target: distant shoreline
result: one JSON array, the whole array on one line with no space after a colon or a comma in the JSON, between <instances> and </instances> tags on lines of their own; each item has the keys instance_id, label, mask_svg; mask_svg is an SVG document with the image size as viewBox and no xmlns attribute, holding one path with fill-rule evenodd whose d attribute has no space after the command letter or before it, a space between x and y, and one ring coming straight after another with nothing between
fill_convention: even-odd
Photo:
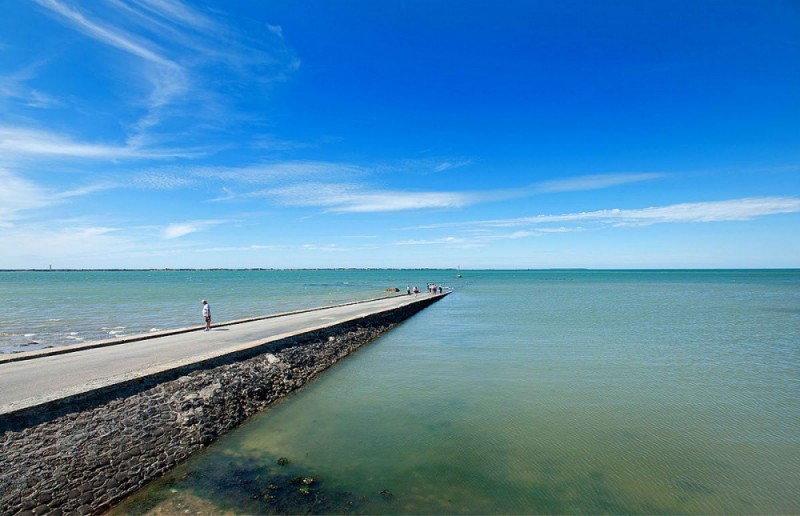
<instances>
[{"instance_id":1,"label":"distant shoreline","mask_svg":"<svg viewBox=\"0 0 800 516\"><path fill-rule=\"evenodd\" d=\"M360 268L354 267L352 268L94 268L78 269L74 268L46 269L0 269L0 272L170 272L215 271L380 271L384 270L389 271L394 271L413 270L417 271L438 270L457 270L454 268Z\"/></svg>"},{"instance_id":2,"label":"distant shoreline","mask_svg":"<svg viewBox=\"0 0 800 516\"><path fill-rule=\"evenodd\" d=\"M319 268L88 268L84 269L74 268L42 269L38 268L24 269L0 269L0 272L201 272L224 271L344 271L449 271L472 272L484 271L503 272L655 272L722 271L800 271L800 267L748 268L606 268L522 268L500 269L465 269L428 267L414 268L381 267L371 268L351 267L329 268L321 267Z\"/></svg>"}]
</instances>

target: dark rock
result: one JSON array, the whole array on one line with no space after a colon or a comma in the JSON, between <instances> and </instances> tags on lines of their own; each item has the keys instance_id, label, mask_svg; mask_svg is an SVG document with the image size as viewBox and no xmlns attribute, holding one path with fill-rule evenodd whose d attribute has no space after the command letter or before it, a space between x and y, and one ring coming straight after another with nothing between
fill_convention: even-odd
<instances>
[{"instance_id":1,"label":"dark rock","mask_svg":"<svg viewBox=\"0 0 800 516\"><path fill-rule=\"evenodd\" d=\"M49 492L41 492L36 495L36 502L39 504L48 504L52 499L52 494Z\"/></svg>"}]
</instances>

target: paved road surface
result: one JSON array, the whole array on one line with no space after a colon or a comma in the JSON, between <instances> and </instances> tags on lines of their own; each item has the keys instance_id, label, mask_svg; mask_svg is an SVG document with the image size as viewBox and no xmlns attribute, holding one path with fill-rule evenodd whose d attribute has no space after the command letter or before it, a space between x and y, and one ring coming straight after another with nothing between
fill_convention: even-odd
<instances>
[{"instance_id":1,"label":"paved road surface","mask_svg":"<svg viewBox=\"0 0 800 516\"><path fill-rule=\"evenodd\" d=\"M47 351L28 353L36 358L9 362L3 362L15 356L0 356L0 415L88 391L246 349L270 341L310 331L416 302L434 296L420 293L419 297L399 296L337 306L216 327L207 333L198 329L182 333L150 338L110 342L108 346L79 350L46 357Z\"/></svg>"}]
</instances>

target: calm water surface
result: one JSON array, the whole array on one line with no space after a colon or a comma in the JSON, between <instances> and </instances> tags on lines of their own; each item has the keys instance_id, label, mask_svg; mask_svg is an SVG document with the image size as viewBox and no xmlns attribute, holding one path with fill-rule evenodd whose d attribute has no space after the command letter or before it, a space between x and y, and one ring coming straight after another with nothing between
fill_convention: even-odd
<instances>
[{"instance_id":1,"label":"calm water surface","mask_svg":"<svg viewBox=\"0 0 800 516\"><path fill-rule=\"evenodd\" d=\"M800 513L800 271L570 272L467 272L462 280L450 280L456 291L337 365L311 385L254 418L122 505L119 511L169 514L186 511L245 513L292 512L411 514L560 513ZM365 284L385 284L369 272ZM276 463L281 456L290 460L284 467Z\"/></svg>"}]
</instances>

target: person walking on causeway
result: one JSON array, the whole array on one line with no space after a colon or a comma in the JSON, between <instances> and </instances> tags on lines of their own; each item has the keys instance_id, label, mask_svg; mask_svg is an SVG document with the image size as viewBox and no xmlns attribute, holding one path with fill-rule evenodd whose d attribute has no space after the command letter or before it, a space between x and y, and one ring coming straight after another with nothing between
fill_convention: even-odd
<instances>
[{"instance_id":1,"label":"person walking on causeway","mask_svg":"<svg viewBox=\"0 0 800 516\"><path fill-rule=\"evenodd\" d=\"M205 331L209 331L211 328L211 311L210 306L204 298L202 302L203 307L202 312L205 322Z\"/></svg>"}]
</instances>

